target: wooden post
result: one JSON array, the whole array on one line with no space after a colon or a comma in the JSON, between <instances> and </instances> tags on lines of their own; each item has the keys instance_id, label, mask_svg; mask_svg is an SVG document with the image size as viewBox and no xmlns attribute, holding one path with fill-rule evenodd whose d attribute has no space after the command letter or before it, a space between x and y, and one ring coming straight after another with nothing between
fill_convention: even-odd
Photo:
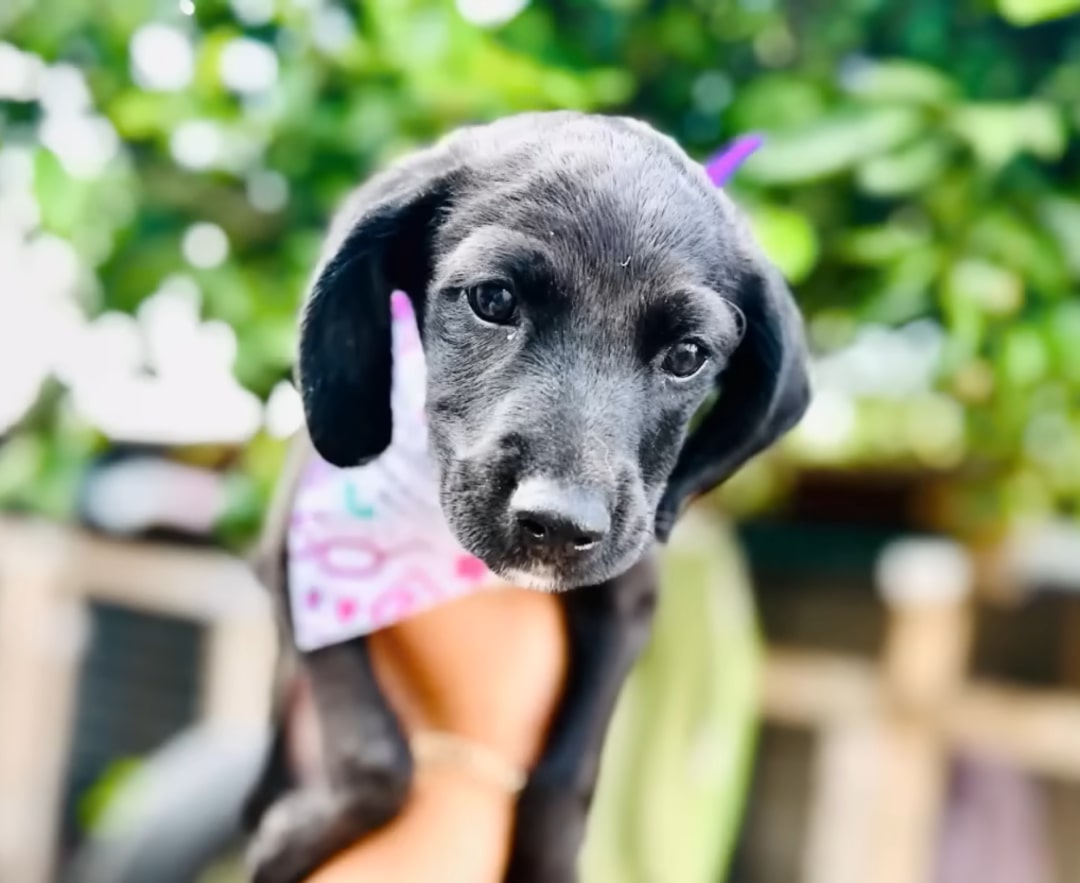
<instances>
[{"instance_id":1,"label":"wooden post","mask_svg":"<svg viewBox=\"0 0 1080 883\"><path fill-rule=\"evenodd\" d=\"M0 721L0 873L0 880L24 883L49 883L52 875L63 779L68 754L74 693L84 634L81 607L65 597L65 588L74 580L75 562L71 538L59 529L36 524L14 532L0 530Z\"/></svg>"},{"instance_id":2,"label":"wooden post","mask_svg":"<svg viewBox=\"0 0 1080 883\"><path fill-rule=\"evenodd\" d=\"M948 704L959 692L964 677L971 636L970 599L973 579L972 562L961 546L941 540L913 540L896 543L885 551L878 565L878 583L891 612L883 662L887 706L883 750L883 787L875 809L876 835L869 840L878 864L872 879L877 883L927 883L932 877L948 771L948 751L939 722Z\"/></svg>"},{"instance_id":3,"label":"wooden post","mask_svg":"<svg viewBox=\"0 0 1080 883\"><path fill-rule=\"evenodd\" d=\"M874 879L875 857L861 845L869 842L874 832L874 814L868 810L878 804L882 793L883 742L880 722L866 714L848 722L828 721L818 732L818 743L813 770L812 793L805 853L802 862L801 883L862 883Z\"/></svg>"},{"instance_id":4,"label":"wooden post","mask_svg":"<svg viewBox=\"0 0 1080 883\"><path fill-rule=\"evenodd\" d=\"M773 665L771 691L774 703L785 686L789 707L818 714L819 743L815 782L816 794L803 864L804 883L927 883L931 875L947 768L947 751L940 719L962 683L970 639L969 598L972 580L971 563L960 547L942 541L904 541L887 549L880 562L877 581L891 613L877 689L871 676L860 677L850 664L819 662L819 674L831 671L833 685L817 690L797 686L792 670ZM812 693L832 692L831 707L813 707Z\"/></svg>"},{"instance_id":5,"label":"wooden post","mask_svg":"<svg viewBox=\"0 0 1080 883\"><path fill-rule=\"evenodd\" d=\"M270 718L273 680L277 650L277 635L269 616L257 618L231 618L212 626L204 659L203 716L210 722L226 725L265 727Z\"/></svg>"}]
</instances>

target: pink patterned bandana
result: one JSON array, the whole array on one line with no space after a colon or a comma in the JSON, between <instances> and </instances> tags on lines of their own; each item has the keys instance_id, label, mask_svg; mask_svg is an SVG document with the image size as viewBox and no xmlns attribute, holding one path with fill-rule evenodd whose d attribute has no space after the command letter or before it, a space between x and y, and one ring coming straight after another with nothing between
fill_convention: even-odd
<instances>
[{"instance_id":1,"label":"pink patterned bandana","mask_svg":"<svg viewBox=\"0 0 1080 883\"><path fill-rule=\"evenodd\" d=\"M338 469L313 456L299 484L287 540L290 593L295 644L300 650L309 651L366 634L416 614L452 598L496 584L496 578L481 561L462 550L446 525L438 498L436 469L429 455L424 406L426 370L415 317L408 296L398 291L391 297L394 365L392 400L394 419L392 444L378 459L359 468Z\"/></svg>"},{"instance_id":2,"label":"pink patterned bandana","mask_svg":"<svg viewBox=\"0 0 1080 883\"><path fill-rule=\"evenodd\" d=\"M439 501L437 475L428 450L428 437L424 406L427 368L410 299L399 291L392 295L393 372L392 409L394 416L392 445L372 463L349 469L336 468L314 455L302 476L293 506L287 540L288 578L294 640L298 649L306 652L326 647L384 628L459 596L500 585L500 581L480 560L464 551L447 527ZM720 187L748 155L760 145L760 139L742 138L708 162L706 169L713 183Z\"/></svg>"}]
</instances>

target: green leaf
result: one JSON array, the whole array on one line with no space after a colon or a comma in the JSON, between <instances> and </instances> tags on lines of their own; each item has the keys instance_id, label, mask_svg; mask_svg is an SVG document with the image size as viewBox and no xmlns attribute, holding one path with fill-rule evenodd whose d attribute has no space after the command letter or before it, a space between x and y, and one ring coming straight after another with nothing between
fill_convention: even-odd
<instances>
[{"instance_id":1,"label":"green leaf","mask_svg":"<svg viewBox=\"0 0 1080 883\"><path fill-rule=\"evenodd\" d=\"M1024 302L1024 289L1023 280L1008 269L978 258L966 258L958 261L949 268L944 280L944 296L951 301L965 300L977 305L982 312L990 315L1005 316L1016 312Z\"/></svg>"},{"instance_id":2,"label":"green leaf","mask_svg":"<svg viewBox=\"0 0 1080 883\"><path fill-rule=\"evenodd\" d=\"M162 134L169 135L179 122L183 121L185 112L183 103L173 100L172 96L164 96L132 89L124 92L113 101L109 108L111 120L122 137L132 140L143 140Z\"/></svg>"},{"instance_id":3,"label":"green leaf","mask_svg":"<svg viewBox=\"0 0 1080 883\"><path fill-rule=\"evenodd\" d=\"M1033 290L1038 290L1041 295L1057 297L1072 294L1065 257L1050 232L1043 229L1015 206L986 208L971 228L969 237L970 247L996 264L1009 267L1011 271L1023 277Z\"/></svg>"},{"instance_id":4,"label":"green leaf","mask_svg":"<svg viewBox=\"0 0 1080 883\"><path fill-rule=\"evenodd\" d=\"M1029 387L1044 377L1049 365L1048 354L1043 338L1036 328L1026 325L1021 325L1006 330L1000 363L1002 376L1010 384L1017 387Z\"/></svg>"},{"instance_id":5,"label":"green leaf","mask_svg":"<svg viewBox=\"0 0 1080 883\"><path fill-rule=\"evenodd\" d=\"M794 210L768 205L759 205L747 210L755 234L765 252L781 270L790 282L797 283L804 279L812 272L820 254L820 246L816 232L810 220L806 215Z\"/></svg>"},{"instance_id":6,"label":"green leaf","mask_svg":"<svg viewBox=\"0 0 1080 883\"><path fill-rule=\"evenodd\" d=\"M902 259L906 254L929 243L930 231L917 229L896 223L889 223L875 226L860 228L849 232L839 237L837 245L837 253L851 263L868 266L890 265Z\"/></svg>"},{"instance_id":7,"label":"green leaf","mask_svg":"<svg viewBox=\"0 0 1080 883\"><path fill-rule=\"evenodd\" d=\"M79 822L84 831L92 833L100 833L99 829L103 825L113 799L118 795L130 789L144 767L144 762L139 758L125 757L111 762L82 796L77 807Z\"/></svg>"},{"instance_id":8,"label":"green leaf","mask_svg":"<svg viewBox=\"0 0 1080 883\"><path fill-rule=\"evenodd\" d=\"M1080 301L1073 300L1057 304L1049 314L1045 322L1045 332L1050 346L1055 356L1063 377L1074 384L1080 386L1080 315Z\"/></svg>"},{"instance_id":9,"label":"green leaf","mask_svg":"<svg viewBox=\"0 0 1080 883\"><path fill-rule=\"evenodd\" d=\"M1031 25L1050 20L1065 17L1080 10L1080 0L998 0L998 8L1003 17L1012 24L1022 26Z\"/></svg>"},{"instance_id":10,"label":"green leaf","mask_svg":"<svg viewBox=\"0 0 1080 883\"><path fill-rule=\"evenodd\" d=\"M843 173L859 163L906 144L923 130L925 121L921 113L910 108L855 108L834 114L797 132L781 133L770 137L763 148L745 164L742 174L747 179L761 184L774 185L803 183Z\"/></svg>"},{"instance_id":11,"label":"green leaf","mask_svg":"<svg viewBox=\"0 0 1080 883\"><path fill-rule=\"evenodd\" d=\"M933 185L945 170L948 159L948 150L939 140L923 140L904 147L897 151L870 159L858 167L856 179L861 191L879 197L896 197L915 193Z\"/></svg>"},{"instance_id":12,"label":"green leaf","mask_svg":"<svg viewBox=\"0 0 1080 883\"><path fill-rule=\"evenodd\" d=\"M0 506L22 498L30 488L32 483L44 468L45 454L44 444L36 435L21 433L5 440L0 447Z\"/></svg>"},{"instance_id":13,"label":"green leaf","mask_svg":"<svg viewBox=\"0 0 1080 883\"><path fill-rule=\"evenodd\" d=\"M1080 200L1063 196L1053 196L1045 199L1039 206L1039 215L1045 227L1056 240L1069 272L1074 279L1080 278Z\"/></svg>"},{"instance_id":14,"label":"green leaf","mask_svg":"<svg viewBox=\"0 0 1080 883\"><path fill-rule=\"evenodd\" d=\"M93 184L89 181L72 177L52 152L43 149L37 152L35 159L34 178L35 195L42 210L42 225L56 233L67 236L73 233L89 214L93 201Z\"/></svg>"},{"instance_id":15,"label":"green leaf","mask_svg":"<svg viewBox=\"0 0 1080 883\"><path fill-rule=\"evenodd\" d=\"M942 261L941 250L937 245L925 244L920 247L915 247L886 266L881 287L870 296L858 317L863 321L883 322L893 324L908 321L928 312L931 306L934 283L940 277Z\"/></svg>"},{"instance_id":16,"label":"green leaf","mask_svg":"<svg viewBox=\"0 0 1080 883\"><path fill-rule=\"evenodd\" d=\"M1020 154L1029 154L1039 159L1050 161L1059 159L1064 152L1067 136L1065 125L1060 109L1047 102L1030 101L1025 103L969 104L957 109L951 121L951 128L971 149L980 163L995 172Z\"/></svg>"},{"instance_id":17,"label":"green leaf","mask_svg":"<svg viewBox=\"0 0 1080 883\"><path fill-rule=\"evenodd\" d=\"M956 83L945 73L925 64L901 59L893 59L867 65L855 74L850 85L850 91L864 101L889 103L906 102L931 106L941 106L955 98L959 91Z\"/></svg>"},{"instance_id":18,"label":"green leaf","mask_svg":"<svg viewBox=\"0 0 1080 883\"><path fill-rule=\"evenodd\" d=\"M954 371L974 358L980 351L986 334L987 318L976 297L970 296L966 289L957 285L952 274L947 274L941 286L941 305L949 334L943 359L945 372Z\"/></svg>"},{"instance_id":19,"label":"green leaf","mask_svg":"<svg viewBox=\"0 0 1080 883\"><path fill-rule=\"evenodd\" d=\"M736 93L730 109L730 123L738 131L780 131L797 129L818 123L828 112L828 101L823 90L816 83L802 76L776 73L760 76L751 80Z\"/></svg>"}]
</instances>

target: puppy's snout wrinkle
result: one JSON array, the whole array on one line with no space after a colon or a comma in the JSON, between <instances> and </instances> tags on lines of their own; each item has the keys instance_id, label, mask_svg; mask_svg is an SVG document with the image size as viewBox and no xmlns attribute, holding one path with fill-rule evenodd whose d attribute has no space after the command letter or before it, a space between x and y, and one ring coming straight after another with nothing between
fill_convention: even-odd
<instances>
[{"instance_id":1,"label":"puppy's snout wrinkle","mask_svg":"<svg viewBox=\"0 0 1080 883\"><path fill-rule=\"evenodd\" d=\"M603 494L596 490L564 484L541 478L533 478L522 482L511 497L509 509L522 545L528 548L544 549L566 553L585 553L599 546L611 529L611 518L607 502Z\"/></svg>"}]
</instances>

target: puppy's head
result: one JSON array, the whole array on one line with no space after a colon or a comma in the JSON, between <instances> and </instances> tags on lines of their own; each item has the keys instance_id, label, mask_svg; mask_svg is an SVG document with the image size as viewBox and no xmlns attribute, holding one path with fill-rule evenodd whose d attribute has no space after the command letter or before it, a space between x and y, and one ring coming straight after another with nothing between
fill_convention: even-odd
<instances>
[{"instance_id":1,"label":"puppy's head","mask_svg":"<svg viewBox=\"0 0 1080 883\"><path fill-rule=\"evenodd\" d=\"M356 466L387 448L392 433L390 291L402 288L414 301L429 366L427 408L444 514L457 539L498 574L518 583L551 589L594 584L618 574L636 561L655 532L663 540L684 502L720 483L799 420L808 400L801 321L788 288L747 236L732 204L673 142L634 120L566 113L524 115L461 131L377 176L359 189L336 222L303 314L299 374L310 436L321 456L338 466Z\"/></svg>"}]
</instances>

